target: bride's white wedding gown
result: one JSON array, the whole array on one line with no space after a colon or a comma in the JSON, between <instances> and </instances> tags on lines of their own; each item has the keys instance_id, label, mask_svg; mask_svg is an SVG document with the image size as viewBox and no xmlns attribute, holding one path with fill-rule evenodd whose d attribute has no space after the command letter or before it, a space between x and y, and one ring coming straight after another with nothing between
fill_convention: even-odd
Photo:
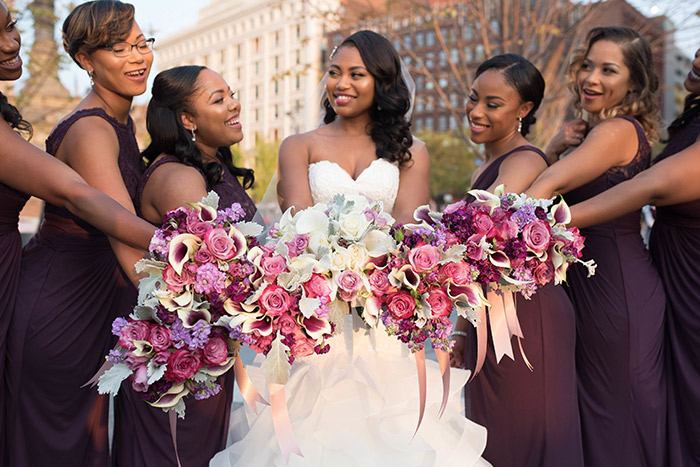
<instances>
[{"instance_id":1,"label":"bride's white wedding gown","mask_svg":"<svg viewBox=\"0 0 700 467\"><path fill-rule=\"evenodd\" d=\"M469 375L468 371L452 369L449 403L442 417L437 418L442 396L441 377L437 362L427 361L427 401L424 418L416 436L412 439L418 419L419 408L417 374L415 360L404 344L386 334L383 328L369 330L356 315L346 315L344 330L330 340L331 351L327 354L297 359L285 389L292 429L304 457L293 455L287 465L277 444L269 406L258 405L258 416L245 405L233 412L229 438L233 444L215 456L210 465L214 467L250 466L363 466L457 466L490 465L480 457L486 443L486 429L464 418L461 391ZM398 190L399 171L396 165L382 159L376 159L355 180L337 164L325 160L309 165L309 182L314 203L330 201L336 193L365 194L373 199L382 201L386 210L392 211ZM266 381L259 368L252 366L247 369L256 387L269 400Z\"/></svg>"}]
</instances>

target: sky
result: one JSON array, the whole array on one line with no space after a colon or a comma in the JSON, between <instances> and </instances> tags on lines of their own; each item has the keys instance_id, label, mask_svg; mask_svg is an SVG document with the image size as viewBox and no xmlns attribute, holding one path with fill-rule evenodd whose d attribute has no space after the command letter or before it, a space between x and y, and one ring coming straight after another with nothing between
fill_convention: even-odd
<instances>
[{"instance_id":1,"label":"sky","mask_svg":"<svg viewBox=\"0 0 700 467\"><path fill-rule=\"evenodd\" d=\"M157 54L158 38L165 38L197 23L199 10L210 4L211 0L127 0L136 8L136 21L147 36L156 37L156 47L154 67L150 75L151 81L159 70ZM691 58L700 45L700 10L700 6L696 0L627 0L646 16L662 14L669 16L680 29L675 38L677 46ZM60 73L61 80L71 93L83 96L89 85L87 74L68 59ZM15 0L15 7L20 13L20 25L24 41L24 63L28 62L27 54L31 40L32 19L30 14L24 12L30 0ZM60 26L69 12L66 7L70 2L66 0L55 0L57 9L57 38ZM135 99L135 103L147 103L149 92ZM72 2L78 4L85 2L82 0Z\"/></svg>"}]
</instances>

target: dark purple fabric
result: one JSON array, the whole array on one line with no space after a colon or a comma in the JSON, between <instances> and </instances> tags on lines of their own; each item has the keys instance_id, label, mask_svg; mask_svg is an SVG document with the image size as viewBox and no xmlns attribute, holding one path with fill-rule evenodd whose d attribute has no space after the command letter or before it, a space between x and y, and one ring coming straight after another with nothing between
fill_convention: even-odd
<instances>
[{"instance_id":1,"label":"dark purple fabric","mask_svg":"<svg viewBox=\"0 0 700 467\"><path fill-rule=\"evenodd\" d=\"M1 183L0 184L0 452L4 452L4 443L5 439L4 432L5 423L4 398L5 393L3 381L5 361L6 338L15 301L19 278L21 259L21 238L18 228L19 214L29 197L29 196Z\"/></svg>"},{"instance_id":2,"label":"dark purple fabric","mask_svg":"<svg viewBox=\"0 0 700 467\"><path fill-rule=\"evenodd\" d=\"M583 466L583 461L574 362L575 328L573 308L562 287L551 284L542 288L529 300L516 296L518 317L524 336L522 343L525 355L534 367L531 372L520 355L517 338L512 339L515 361L505 357L497 365L489 327L486 360L480 374L465 387L468 418L487 427L488 435L484 457L495 466ZM539 153L547 162L546 156L538 149L531 146L523 146L502 155L486 168L473 185L472 189L487 189L496 181L501 164L514 152L529 150ZM472 369L476 360L476 332L470 327L469 332L466 360Z\"/></svg>"},{"instance_id":3,"label":"dark purple fabric","mask_svg":"<svg viewBox=\"0 0 700 467\"><path fill-rule=\"evenodd\" d=\"M163 465L176 465L176 461L167 414L160 409L152 407L142 400L136 392L131 389L129 382L125 382L117 397L115 407L115 433L113 445L114 465L120 467L133 467ZM223 387L219 394L211 398L198 401L191 397L186 398L186 415L184 420L178 418L177 425L178 453L183 467L205 467L217 452L225 448L234 388L234 377L232 369L218 380ZM232 203L239 202L246 211L246 219L250 221L255 213L255 205L234 176L225 167L223 181L207 189L216 191L220 198L220 209L230 207ZM173 156L165 155L147 168L143 178L145 185L153 172L165 163L181 163Z\"/></svg>"},{"instance_id":4,"label":"dark purple fabric","mask_svg":"<svg viewBox=\"0 0 700 467\"><path fill-rule=\"evenodd\" d=\"M665 452L666 412L666 386L663 359L664 311L666 301L662 283L640 236L640 211L635 211L609 222L582 229L586 245L583 254L583 260L594 259L598 265L594 276L588 279L585 268L575 265L569 269L569 292L576 311L577 346L576 357L585 463L592 466L661 466ZM584 201L635 175L650 165L650 147L640 124L630 117L618 117L634 123L637 133L637 153L632 161L624 166L612 168L598 178L566 194L565 199L569 205Z\"/></svg>"},{"instance_id":5,"label":"dark purple fabric","mask_svg":"<svg viewBox=\"0 0 700 467\"><path fill-rule=\"evenodd\" d=\"M46 205L44 223L24 251L16 303L8 336L6 379L7 383L8 457L5 465L30 466L106 466L109 462L107 427L108 398L98 395L96 388L81 388L97 371L114 342L111 333L111 323L115 317L127 315L135 305L136 292L119 266L105 235L60 207ZM57 126L47 140L47 151L54 154L72 124L80 118L99 115L113 126L119 142L119 164L126 187L133 199L140 179L139 151L133 132L133 122L123 125L100 109L86 109L71 115Z\"/></svg>"},{"instance_id":6,"label":"dark purple fabric","mask_svg":"<svg viewBox=\"0 0 700 467\"><path fill-rule=\"evenodd\" d=\"M666 355L669 389L668 439L670 456L669 465L682 467L700 465L700 360L697 353L700 348L700 199L690 202L657 208L656 219L650 238L650 251L663 281L667 295ZM695 118L673 136L656 161L670 157L696 142L700 136L700 118Z\"/></svg>"}]
</instances>

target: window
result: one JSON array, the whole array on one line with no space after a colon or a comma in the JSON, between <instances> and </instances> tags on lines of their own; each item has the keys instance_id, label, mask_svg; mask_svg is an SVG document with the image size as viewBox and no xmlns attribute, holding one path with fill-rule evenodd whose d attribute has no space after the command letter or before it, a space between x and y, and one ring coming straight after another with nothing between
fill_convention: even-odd
<instances>
[{"instance_id":1,"label":"window","mask_svg":"<svg viewBox=\"0 0 700 467\"><path fill-rule=\"evenodd\" d=\"M431 30L426 33L426 46L430 47L434 45L435 43L435 32Z\"/></svg>"},{"instance_id":2,"label":"window","mask_svg":"<svg viewBox=\"0 0 700 467\"><path fill-rule=\"evenodd\" d=\"M445 115L440 115L438 119L438 130L439 132L443 132L447 131L447 116Z\"/></svg>"},{"instance_id":3,"label":"window","mask_svg":"<svg viewBox=\"0 0 700 467\"><path fill-rule=\"evenodd\" d=\"M432 116L427 116L425 119L425 128L428 130L433 130L433 120Z\"/></svg>"}]
</instances>

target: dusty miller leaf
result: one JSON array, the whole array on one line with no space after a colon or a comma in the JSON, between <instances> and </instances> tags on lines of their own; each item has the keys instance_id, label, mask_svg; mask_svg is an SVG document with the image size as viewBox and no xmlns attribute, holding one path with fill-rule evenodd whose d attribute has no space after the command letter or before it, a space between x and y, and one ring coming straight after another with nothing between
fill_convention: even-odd
<instances>
[{"instance_id":1,"label":"dusty miller leaf","mask_svg":"<svg viewBox=\"0 0 700 467\"><path fill-rule=\"evenodd\" d=\"M289 347L282 342L282 338L279 334L272 343L271 348L267 355L266 359L261 366L264 374L269 383L276 384L285 384L289 378L291 367L287 354Z\"/></svg>"},{"instance_id":2,"label":"dusty miller leaf","mask_svg":"<svg viewBox=\"0 0 700 467\"><path fill-rule=\"evenodd\" d=\"M128 368L126 364L118 363L113 366L104 373L98 380L98 392L101 394L106 394L117 395L122 382L132 374L132 370Z\"/></svg>"}]
</instances>

